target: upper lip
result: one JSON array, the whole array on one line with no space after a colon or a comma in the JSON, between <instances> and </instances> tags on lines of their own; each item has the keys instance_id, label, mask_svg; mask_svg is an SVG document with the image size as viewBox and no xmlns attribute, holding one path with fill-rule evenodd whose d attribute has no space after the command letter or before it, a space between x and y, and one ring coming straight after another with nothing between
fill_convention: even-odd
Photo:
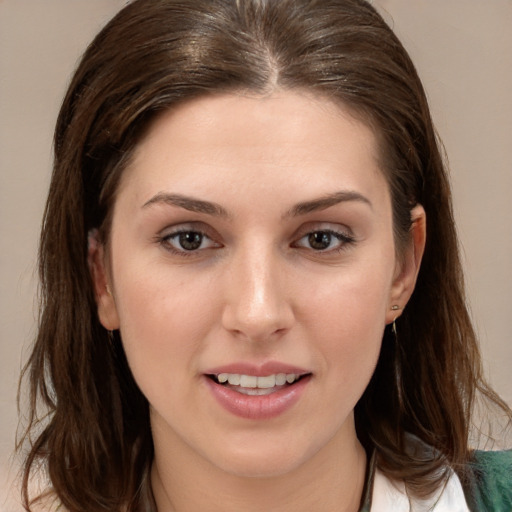
<instances>
[{"instance_id":1,"label":"upper lip","mask_svg":"<svg viewBox=\"0 0 512 512\"><path fill-rule=\"evenodd\" d=\"M282 373L287 374L305 375L311 373L311 372L299 367L276 361L269 361L262 364L255 364L247 362L236 362L212 368L204 372L207 375L217 375L222 373L246 375L257 376L265 376Z\"/></svg>"}]
</instances>

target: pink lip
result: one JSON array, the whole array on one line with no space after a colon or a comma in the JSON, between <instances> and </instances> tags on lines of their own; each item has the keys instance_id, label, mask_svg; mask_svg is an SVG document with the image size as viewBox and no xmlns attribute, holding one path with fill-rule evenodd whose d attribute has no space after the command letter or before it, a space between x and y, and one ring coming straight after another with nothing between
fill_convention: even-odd
<instances>
[{"instance_id":1,"label":"pink lip","mask_svg":"<svg viewBox=\"0 0 512 512\"><path fill-rule=\"evenodd\" d=\"M229 412L239 417L254 420L264 420L276 417L284 413L298 402L311 379L311 374L303 369L296 367L275 362L269 362L262 365L255 365L248 363L236 363L210 369L204 375L204 381L218 403ZM281 373L304 375L300 380L289 386L287 385L267 395L244 395L227 386L219 384L207 375L217 375L221 373L243 374L248 375L263 376Z\"/></svg>"},{"instance_id":2,"label":"pink lip","mask_svg":"<svg viewBox=\"0 0 512 512\"><path fill-rule=\"evenodd\" d=\"M302 368L297 367L274 361L269 361L260 365L243 362L233 363L213 368L203 372L207 375L217 375L221 373L242 374L256 376L266 376L279 373L303 375L309 374L310 372Z\"/></svg>"}]
</instances>

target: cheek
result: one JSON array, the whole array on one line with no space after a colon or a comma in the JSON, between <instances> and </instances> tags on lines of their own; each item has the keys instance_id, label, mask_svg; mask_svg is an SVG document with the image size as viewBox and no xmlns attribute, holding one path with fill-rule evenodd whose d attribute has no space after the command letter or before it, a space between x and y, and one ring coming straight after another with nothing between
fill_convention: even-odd
<instances>
[{"instance_id":1,"label":"cheek","mask_svg":"<svg viewBox=\"0 0 512 512\"><path fill-rule=\"evenodd\" d=\"M213 304L208 299L208 292L210 288L210 279L199 279L191 273L179 269L174 269L162 262L146 261L141 256L139 263L134 257L118 267L115 277L118 284L117 290L120 299L117 304L119 315L125 328L138 331L142 336L147 332L160 334L153 342L157 342L174 332L179 333L181 329L185 328L193 333L201 327L201 318L207 318L211 312ZM195 317L195 321L190 320Z\"/></svg>"},{"instance_id":2,"label":"cheek","mask_svg":"<svg viewBox=\"0 0 512 512\"><path fill-rule=\"evenodd\" d=\"M392 279L391 265L381 266L362 265L358 268L342 269L324 277L319 281L305 282L301 293L304 298L302 312L313 324L322 323L322 331L331 333L331 337L338 335L344 339L351 338L363 340L382 330L384 325L388 305ZM359 332L362 336L355 336Z\"/></svg>"},{"instance_id":3,"label":"cheek","mask_svg":"<svg viewBox=\"0 0 512 512\"><path fill-rule=\"evenodd\" d=\"M309 329L308 337L314 340L324 361L326 372L334 382L349 389L354 385L361 393L374 370L379 355L385 323L391 279L391 274L378 268L372 272L368 266L365 271L342 274L309 292L309 301L310 307L307 313L308 319L305 323Z\"/></svg>"},{"instance_id":4,"label":"cheek","mask_svg":"<svg viewBox=\"0 0 512 512\"><path fill-rule=\"evenodd\" d=\"M116 290L118 296L117 307L120 320L120 331L128 361L135 378L144 393L149 397L164 389L168 392L179 387L185 376L196 373L195 363L213 318L220 316L213 301L208 299L208 284L185 279L180 274L174 275L155 265L145 267L133 261L128 265L118 269L117 278L119 285ZM165 385L158 388L159 381Z\"/></svg>"}]
</instances>

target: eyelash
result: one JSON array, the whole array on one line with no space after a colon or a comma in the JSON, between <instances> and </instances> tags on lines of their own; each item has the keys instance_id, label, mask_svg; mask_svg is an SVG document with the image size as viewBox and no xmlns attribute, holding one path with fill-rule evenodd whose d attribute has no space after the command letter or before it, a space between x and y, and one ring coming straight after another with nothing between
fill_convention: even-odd
<instances>
[{"instance_id":1,"label":"eyelash","mask_svg":"<svg viewBox=\"0 0 512 512\"><path fill-rule=\"evenodd\" d=\"M200 229L185 229L181 228L165 235L156 237L156 242L163 246L165 250L173 254L183 257L195 257L202 250L222 248L222 244L216 242L204 231ZM310 250L315 254L336 254L345 250L356 242L355 238L351 235L345 232L336 231L331 229L314 229L304 233L297 241L292 244L292 247L303 249ZM312 246L307 247L300 245L301 241L318 234L329 235L329 244L333 238L339 242L339 247L315 250ZM183 235L189 235L191 234L200 236L199 247L192 249L187 249L183 247L179 249L172 244L171 240L176 240L178 244L183 245L179 239ZM201 248L205 240L211 240L212 246Z\"/></svg>"}]
</instances>

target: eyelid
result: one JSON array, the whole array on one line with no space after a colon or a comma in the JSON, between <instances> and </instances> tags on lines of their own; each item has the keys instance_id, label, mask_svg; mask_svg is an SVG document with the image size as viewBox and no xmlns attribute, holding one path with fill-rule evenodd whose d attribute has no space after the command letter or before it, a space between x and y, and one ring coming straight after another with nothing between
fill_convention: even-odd
<instances>
[{"instance_id":1,"label":"eyelid","mask_svg":"<svg viewBox=\"0 0 512 512\"><path fill-rule=\"evenodd\" d=\"M183 232L197 232L202 234L210 238L220 238L220 237L216 230L215 230L205 223L200 221L187 221L183 222L178 222L175 224L171 224L162 229L157 233L156 238L162 238L169 237L175 234Z\"/></svg>"},{"instance_id":2,"label":"eyelid","mask_svg":"<svg viewBox=\"0 0 512 512\"><path fill-rule=\"evenodd\" d=\"M346 238L355 239L355 236L352 230L347 226L343 224L330 222L324 222L309 222L302 225L295 233L294 238L301 238L306 235L315 232L319 232L323 231L327 232L331 232L334 234L338 234Z\"/></svg>"}]
</instances>

